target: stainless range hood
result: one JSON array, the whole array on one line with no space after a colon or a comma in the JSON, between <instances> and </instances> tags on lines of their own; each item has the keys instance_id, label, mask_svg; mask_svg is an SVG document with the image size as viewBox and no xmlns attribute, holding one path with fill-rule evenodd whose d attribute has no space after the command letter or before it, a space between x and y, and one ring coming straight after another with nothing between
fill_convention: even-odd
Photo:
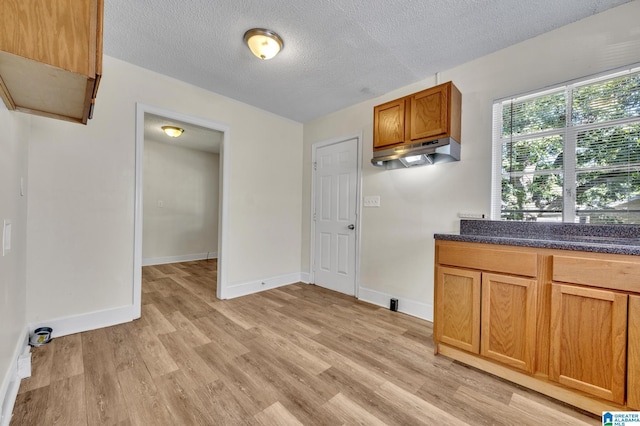
<instances>
[{"instance_id":1,"label":"stainless range hood","mask_svg":"<svg viewBox=\"0 0 640 426\"><path fill-rule=\"evenodd\" d=\"M435 164L443 163L460 160L460 143L449 137L437 140L407 145L403 145L399 147L386 149L387 150L374 151L372 160L371 161L374 166L383 167L387 169L393 169Z\"/></svg>"}]
</instances>

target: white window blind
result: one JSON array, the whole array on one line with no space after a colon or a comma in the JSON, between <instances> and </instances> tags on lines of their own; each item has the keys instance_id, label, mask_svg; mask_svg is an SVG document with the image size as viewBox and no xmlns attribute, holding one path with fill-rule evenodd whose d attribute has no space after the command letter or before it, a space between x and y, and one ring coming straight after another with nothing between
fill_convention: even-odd
<instances>
[{"instance_id":1,"label":"white window blind","mask_svg":"<svg viewBox=\"0 0 640 426\"><path fill-rule=\"evenodd\" d=\"M570 84L525 96L496 102L493 109L493 154L492 219L580 222L585 223L640 223L640 71L636 69Z\"/></svg>"}]
</instances>

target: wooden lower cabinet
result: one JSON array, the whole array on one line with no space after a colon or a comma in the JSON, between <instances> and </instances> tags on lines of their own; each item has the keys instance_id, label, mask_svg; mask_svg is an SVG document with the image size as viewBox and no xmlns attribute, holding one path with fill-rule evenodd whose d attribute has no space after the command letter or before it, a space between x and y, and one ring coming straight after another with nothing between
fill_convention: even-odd
<instances>
[{"instance_id":1,"label":"wooden lower cabinet","mask_svg":"<svg viewBox=\"0 0 640 426\"><path fill-rule=\"evenodd\" d=\"M640 266L640 256L597 253L455 241L436 240L434 340L436 352L598 415L605 411L640 410Z\"/></svg>"},{"instance_id":2,"label":"wooden lower cabinet","mask_svg":"<svg viewBox=\"0 0 640 426\"><path fill-rule=\"evenodd\" d=\"M550 331L551 335L550 354L549 379L564 385L619 404L624 404L625 397L627 330L627 295L608 290L552 283Z\"/></svg>"},{"instance_id":3,"label":"wooden lower cabinet","mask_svg":"<svg viewBox=\"0 0 640 426\"><path fill-rule=\"evenodd\" d=\"M640 296L629 296L628 325L628 355L627 378L627 404L631 409L640 410Z\"/></svg>"},{"instance_id":4,"label":"wooden lower cabinet","mask_svg":"<svg viewBox=\"0 0 640 426\"><path fill-rule=\"evenodd\" d=\"M537 280L499 274L482 273L482 298L481 355L527 372L533 372L536 338L536 310Z\"/></svg>"},{"instance_id":5,"label":"wooden lower cabinet","mask_svg":"<svg viewBox=\"0 0 640 426\"><path fill-rule=\"evenodd\" d=\"M438 267L436 271L437 276L435 289L436 303L435 337L437 341L471 352L478 354L480 350L480 304L481 276L480 272L448 267Z\"/></svg>"}]
</instances>

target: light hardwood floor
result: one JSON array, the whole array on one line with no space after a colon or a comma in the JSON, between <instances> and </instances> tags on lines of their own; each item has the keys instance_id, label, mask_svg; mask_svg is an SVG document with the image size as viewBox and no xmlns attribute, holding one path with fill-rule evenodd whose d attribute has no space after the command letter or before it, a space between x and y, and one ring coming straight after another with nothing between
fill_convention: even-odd
<instances>
[{"instance_id":1,"label":"light hardwood floor","mask_svg":"<svg viewBox=\"0 0 640 426\"><path fill-rule=\"evenodd\" d=\"M11 425L291 425L411 425L415 424L438 425L601 425L600 421L547 398L442 357L433 355L431 323L311 285L295 284L227 301L215 300L215 260L143 267L143 296L142 317L134 322L54 339L50 344L33 349L33 376L22 381Z\"/></svg>"}]
</instances>

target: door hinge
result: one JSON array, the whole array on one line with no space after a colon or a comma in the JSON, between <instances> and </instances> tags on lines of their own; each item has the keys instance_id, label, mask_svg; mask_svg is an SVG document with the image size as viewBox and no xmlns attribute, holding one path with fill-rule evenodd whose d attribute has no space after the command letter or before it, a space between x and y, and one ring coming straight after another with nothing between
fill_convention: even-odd
<instances>
[{"instance_id":1,"label":"door hinge","mask_svg":"<svg viewBox=\"0 0 640 426\"><path fill-rule=\"evenodd\" d=\"M313 167L314 171L317 171L317 162L313 162Z\"/></svg>"},{"instance_id":2,"label":"door hinge","mask_svg":"<svg viewBox=\"0 0 640 426\"><path fill-rule=\"evenodd\" d=\"M313 221L316 221L316 214L314 211L313 216Z\"/></svg>"}]
</instances>

